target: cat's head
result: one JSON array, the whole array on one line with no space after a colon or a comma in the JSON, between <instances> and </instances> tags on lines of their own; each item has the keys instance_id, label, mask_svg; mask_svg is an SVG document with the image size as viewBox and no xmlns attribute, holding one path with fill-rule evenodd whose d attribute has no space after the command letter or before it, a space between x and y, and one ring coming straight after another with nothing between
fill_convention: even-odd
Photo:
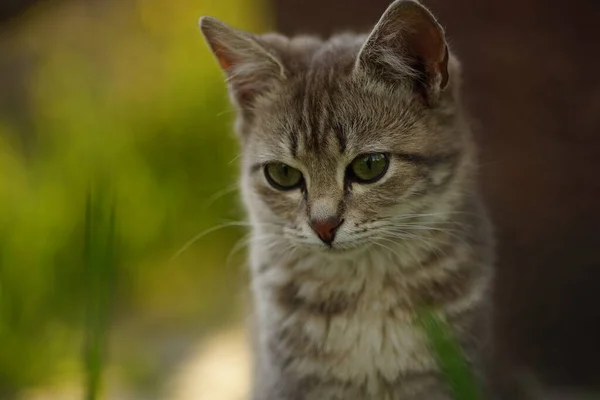
<instances>
[{"instance_id":1,"label":"cat's head","mask_svg":"<svg viewBox=\"0 0 600 400\"><path fill-rule=\"evenodd\" d=\"M432 214L450 200L451 194L462 190L458 182L471 148L460 116L457 95L457 62L449 52L443 30L429 11L415 1L397 0L387 10L369 35L339 35L325 41L309 37L289 38L274 34L257 36L231 28L215 19L206 17L201 20L201 28L220 65L226 73L232 101L238 112L237 130L243 148L242 183L245 200L252 219L258 226L271 227L292 246L316 248L331 252L341 251L399 235L398 221L411 216Z\"/></svg>"}]
</instances>

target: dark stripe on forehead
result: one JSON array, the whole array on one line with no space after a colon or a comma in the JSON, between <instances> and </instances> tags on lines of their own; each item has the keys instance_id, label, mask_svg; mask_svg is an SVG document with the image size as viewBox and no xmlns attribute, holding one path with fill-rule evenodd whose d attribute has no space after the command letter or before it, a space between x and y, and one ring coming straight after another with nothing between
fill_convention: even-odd
<instances>
[{"instance_id":1,"label":"dark stripe on forehead","mask_svg":"<svg viewBox=\"0 0 600 400\"><path fill-rule=\"evenodd\" d=\"M320 147L320 138L321 134L320 129L320 111L323 107L323 102L321 96L319 87L318 82L314 81L311 84L312 91L308 95L309 99L309 117L311 140L309 141L311 150L316 153Z\"/></svg>"},{"instance_id":2,"label":"dark stripe on forehead","mask_svg":"<svg viewBox=\"0 0 600 400\"><path fill-rule=\"evenodd\" d=\"M290 106L291 109L297 111L293 113L296 117L295 123L292 123L291 129L288 133L289 144L290 150L292 157L296 158L298 154L299 144L299 136L303 129L303 125L302 112L301 112L303 105L303 92L297 90L293 95Z\"/></svg>"},{"instance_id":3,"label":"dark stripe on forehead","mask_svg":"<svg viewBox=\"0 0 600 400\"><path fill-rule=\"evenodd\" d=\"M328 72L327 83L327 91L328 108L326 116L327 118L325 128L328 134L333 134L337 141L340 153L346 152L347 144L347 132L343 125L335 115L333 108L336 104L336 100L339 96L340 88L335 84L336 80L336 71L334 68L330 68Z\"/></svg>"},{"instance_id":4,"label":"dark stripe on forehead","mask_svg":"<svg viewBox=\"0 0 600 400\"><path fill-rule=\"evenodd\" d=\"M339 122L335 122L332 127L333 131L338 143L340 151L340 153L344 153L347 147L347 138L345 130L343 126Z\"/></svg>"},{"instance_id":5,"label":"dark stripe on forehead","mask_svg":"<svg viewBox=\"0 0 600 400\"><path fill-rule=\"evenodd\" d=\"M292 156L292 157L296 158L298 153L298 133L296 132L290 132L289 136L290 142L290 149Z\"/></svg>"},{"instance_id":6,"label":"dark stripe on forehead","mask_svg":"<svg viewBox=\"0 0 600 400\"><path fill-rule=\"evenodd\" d=\"M306 149L314 152L320 150L326 142L329 135L333 134L331 125L334 103L333 98L335 91L335 70L329 66L323 65L321 59L314 59L310 71L305 75L304 96L304 102L302 110L303 118L305 122Z\"/></svg>"},{"instance_id":7,"label":"dark stripe on forehead","mask_svg":"<svg viewBox=\"0 0 600 400\"><path fill-rule=\"evenodd\" d=\"M330 91L326 82L317 82L321 94L319 97L319 103L318 101L319 108L315 110L315 115L317 116L318 130L317 130L319 138L318 141L321 147L326 141L326 137L329 132L328 128L330 111L331 106Z\"/></svg>"},{"instance_id":8,"label":"dark stripe on forehead","mask_svg":"<svg viewBox=\"0 0 600 400\"><path fill-rule=\"evenodd\" d=\"M311 77L312 73L310 70L306 75L302 94L303 98L302 111L302 121L303 121L301 129L304 136L304 147L310 146L312 139L312 131L313 127L311 122L312 114L312 109L311 105L312 101L311 90Z\"/></svg>"}]
</instances>

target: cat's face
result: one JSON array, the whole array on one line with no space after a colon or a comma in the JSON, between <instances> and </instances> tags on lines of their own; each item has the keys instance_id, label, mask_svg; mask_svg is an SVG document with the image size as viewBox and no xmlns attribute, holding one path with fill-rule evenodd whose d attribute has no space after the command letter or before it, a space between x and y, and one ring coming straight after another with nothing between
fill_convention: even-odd
<instances>
[{"instance_id":1,"label":"cat's face","mask_svg":"<svg viewBox=\"0 0 600 400\"><path fill-rule=\"evenodd\" d=\"M402 214L423 212L451 181L452 173L460 156L457 140L451 141L452 134L437 123L417 97L405 92L387 92L384 85L375 83L365 86L366 79L336 77L329 81L308 82L312 79L326 78L313 71L311 76L304 75L294 84L282 88L257 107L257 118L245 134L243 172L250 207L262 211L260 219L266 222L285 224L284 235L295 243L327 248L327 244L311 226L323 221L338 222L332 244L333 249L353 248L380 236L390 224L390 218ZM311 93L306 93L307 85L312 85Z\"/></svg>"},{"instance_id":2,"label":"cat's face","mask_svg":"<svg viewBox=\"0 0 600 400\"><path fill-rule=\"evenodd\" d=\"M222 66L230 74L231 97L239 109L238 130L243 149L243 186L246 203L254 222L273 231L293 247L307 247L329 252L341 252L375 242L384 244L388 237L399 237L398 221L415 224L406 217L432 213L444 201L444 194L456 189L453 182L465 150L452 91L448 87L448 53L441 29L427 11L413 1L399 1L391 6L369 38L351 35L336 37L326 42L305 38L290 39L274 35L257 37L234 31L212 19L202 27ZM416 32L399 38L398 22L405 28L412 23ZM422 61L408 65L407 60L417 57ZM426 37L417 36L421 29Z\"/></svg>"}]
</instances>

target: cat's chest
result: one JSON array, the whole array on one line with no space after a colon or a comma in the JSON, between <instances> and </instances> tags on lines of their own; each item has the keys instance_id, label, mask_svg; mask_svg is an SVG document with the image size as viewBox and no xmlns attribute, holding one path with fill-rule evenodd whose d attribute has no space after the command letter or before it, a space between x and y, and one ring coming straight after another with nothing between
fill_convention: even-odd
<instances>
[{"instance_id":1,"label":"cat's chest","mask_svg":"<svg viewBox=\"0 0 600 400\"><path fill-rule=\"evenodd\" d=\"M287 343L293 366L299 374L327 376L344 381L352 381L362 384L375 384L382 378L390 382L397 381L401 376L435 370L435 363L426 345L426 339L421 331L413 322L409 312L386 300L386 291L383 287L374 286L362 288L359 299L350 307L310 308L302 307L280 309L281 325L286 335L290 335Z\"/></svg>"}]
</instances>

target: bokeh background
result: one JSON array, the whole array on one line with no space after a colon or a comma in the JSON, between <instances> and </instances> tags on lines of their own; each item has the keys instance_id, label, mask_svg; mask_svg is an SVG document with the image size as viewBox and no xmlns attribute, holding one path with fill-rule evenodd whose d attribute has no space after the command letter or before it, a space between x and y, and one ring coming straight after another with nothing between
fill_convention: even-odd
<instances>
[{"instance_id":1,"label":"bokeh background","mask_svg":"<svg viewBox=\"0 0 600 400\"><path fill-rule=\"evenodd\" d=\"M242 400L248 387L249 361L243 326L246 309L243 216L236 187L238 148L231 130L233 114L227 100L223 79L196 27L199 15L212 15L242 29L260 33L274 28L289 34L310 32L325 35L344 29L366 30L374 24L389 2L382 0L3 0L0 4L0 399L38 400L105 399ZM600 57L597 51L600 4L594 0L453 0L426 0L446 28L451 44L464 63L465 97L482 151L482 184L497 227L500 254L496 290L497 382L513 400L512 384L532 375L549 386L597 388L600 384L600 190Z\"/></svg>"}]
</instances>

